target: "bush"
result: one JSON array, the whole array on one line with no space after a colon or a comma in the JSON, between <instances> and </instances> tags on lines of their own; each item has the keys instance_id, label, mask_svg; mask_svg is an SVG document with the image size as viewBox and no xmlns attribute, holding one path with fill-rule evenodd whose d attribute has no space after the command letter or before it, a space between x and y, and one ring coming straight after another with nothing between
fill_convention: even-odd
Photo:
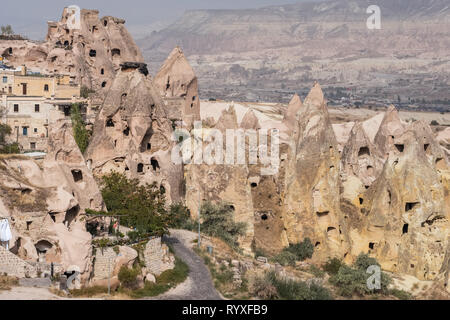
<instances>
[{"instance_id":1,"label":"bush","mask_svg":"<svg viewBox=\"0 0 450 320\"><path fill-rule=\"evenodd\" d=\"M102 214L120 216L121 225L128 227L132 227L136 233L132 232L127 233L129 237L135 239L143 239L152 236L161 236L168 233L168 226L165 196L161 192L156 184L148 185L150 184L141 185L138 179L129 179L123 174L115 172L103 176L100 184L102 195L106 205L108 212L102 212Z\"/></svg>"},{"instance_id":2,"label":"bush","mask_svg":"<svg viewBox=\"0 0 450 320\"><path fill-rule=\"evenodd\" d=\"M412 295L409 293L403 290L397 289L393 289L389 291L390 294L394 296L400 300L410 300L412 299Z\"/></svg>"},{"instance_id":3,"label":"bush","mask_svg":"<svg viewBox=\"0 0 450 320\"><path fill-rule=\"evenodd\" d=\"M329 290L314 282L308 285L306 282L293 280L292 279L278 278L273 270L266 275L271 283L272 283L277 290L278 295L280 299L291 300L332 300L332 296Z\"/></svg>"},{"instance_id":4,"label":"bush","mask_svg":"<svg viewBox=\"0 0 450 320\"><path fill-rule=\"evenodd\" d=\"M79 104L73 104L71 110L71 119L73 128L73 132L74 138L81 152L84 153L87 148L89 143L90 135L82 118Z\"/></svg>"},{"instance_id":5,"label":"bush","mask_svg":"<svg viewBox=\"0 0 450 320\"><path fill-rule=\"evenodd\" d=\"M290 244L289 247L283 249L283 251L274 258L274 260L284 266L289 265L294 266L296 261L302 261L313 256L314 248L309 238L305 238L302 242L295 244Z\"/></svg>"},{"instance_id":6,"label":"bush","mask_svg":"<svg viewBox=\"0 0 450 320\"><path fill-rule=\"evenodd\" d=\"M189 269L187 265L182 261L176 257L174 269L164 271L160 276L156 277L156 283L145 282L144 288L135 291L130 294L135 298L148 297L156 296L161 294L165 292L171 288L185 281L189 273Z\"/></svg>"},{"instance_id":7,"label":"bush","mask_svg":"<svg viewBox=\"0 0 450 320\"><path fill-rule=\"evenodd\" d=\"M256 277L252 285L251 291L253 295L261 299L266 300L273 300L278 298L278 294L277 290L273 284L272 283L269 277L265 276L261 277Z\"/></svg>"},{"instance_id":8,"label":"bush","mask_svg":"<svg viewBox=\"0 0 450 320\"><path fill-rule=\"evenodd\" d=\"M329 259L322 267L322 269L330 275L334 275L338 273L339 270L343 264L342 261L336 258L331 258L333 259Z\"/></svg>"},{"instance_id":9,"label":"bush","mask_svg":"<svg viewBox=\"0 0 450 320\"><path fill-rule=\"evenodd\" d=\"M238 248L238 237L245 234L246 224L244 223L236 223L233 218L233 209L230 204L223 202L216 204L214 204L208 201L202 204L200 212L201 212L201 217L203 221L201 227L203 232L208 235L220 238L233 248Z\"/></svg>"},{"instance_id":10,"label":"bush","mask_svg":"<svg viewBox=\"0 0 450 320\"><path fill-rule=\"evenodd\" d=\"M369 266L375 265L379 266L379 264L375 258L370 257L366 254L360 254L356 260L352 267L350 267L344 264L340 267L338 272L331 277L329 281L338 288L340 295L350 297L356 294L360 296L377 293L387 294L390 292L387 288L391 281L390 277L382 271L381 274L381 289L369 289L367 285L367 280L372 275L366 272Z\"/></svg>"},{"instance_id":11,"label":"bush","mask_svg":"<svg viewBox=\"0 0 450 320\"><path fill-rule=\"evenodd\" d=\"M136 268L131 268L131 269L124 265L124 266L121 267L119 271L118 278L122 285L126 288L131 289L135 289L137 284L137 277L140 271Z\"/></svg>"},{"instance_id":12,"label":"bush","mask_svg":"<svg viewBox=\"0 0 450 320\"><path fill-rule=\"evenodd\" d=\"M186 206L181 203L171 204L167 217L167 223L169 228L184 229L191 230L195 224L195 222L191 220L190 211Z\"/></svg>"}]
</instances>

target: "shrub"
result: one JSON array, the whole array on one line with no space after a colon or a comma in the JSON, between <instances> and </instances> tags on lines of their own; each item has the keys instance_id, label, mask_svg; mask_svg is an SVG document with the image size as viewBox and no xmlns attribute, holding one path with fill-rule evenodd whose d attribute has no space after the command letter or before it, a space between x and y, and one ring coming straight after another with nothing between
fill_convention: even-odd
<instances>
[{"instance_id":1,"label":"shrub","mask_svg":"<svg viewBox=\"0 0 450 320\"><path fill-rule=\"evenodd\" d=\"M190 211L186 206L181 203L177 203L171 205L167 215L167 223L170 228L172 228L192 230L195 224L195 222L191 220Z\"/></svg>"},{"instance_id":2,"label":"shrub","mask_svg":"<svg viewBox=\"0 0 450 320\"><path fill-rule=\"evenodd\" d=\"M393 289L389 291L390 294L394 296L400 300L410 300L412 299L412 295L409 293L403 290L397 289Z\"/></svg>"},{"instance_id":3,"label":"shrub","mask_svg":"<svg viewBox=\"0 0 450 320\"><path fill-rule=\"evenodd\" d=\"M73 132L74 138L81 152L84 153L87 148L89 143L90 135L82 118L79 104L73 104L71 110L71 119L73 128Z\"/></svg>"},{"instance_id":4,"label":"shrub","mask_svg":"<svg viewBox=\"0 0 450 320\"><path fill-rule=\"evenodd\" d=\"M338 273L339 270L343 263L342 262L342 261L336 258L331 258L333 259L329 259L322 267L325 272L326 272L330 275L334 275Z\"/></svg>"},{"instance_id":5,"label":"shrub","mask_svg":"<svg viewBox=\"0 0 450 320\"><path fill-rule=\"evenodd\" d=\"M274 260L283 266L295 266L296 258L296 256L292 253L286 250L283 250L283 251L274 257Z\"/></svg>"},{"instance_id":6,"label":"shrub","mask_svg":"<svg viewBox=\"0 0 450 320\"><path fill-rule=\"evenodd\" d=\"M201 217L203 221L201 225L203 232L208 235L220 238L233 248L238 248L238 237L245 234L246 224L244 223L236 223L233 218L233 208L229 203L222 202L215 204L209 201L202 204L200 212L201 212Z\"/></svg>"},{"instance_id":7,"label":"shrub","mask_svg":"<svg viewBox=\"0 0 450 320\"><path fill-rule=\"evenodd\" d=\"M276 256L275 256L274 260L284 266L289 265L294 266L296 261L302 261L313 256L314 248L309 238L305 238L302 242L295 244L291 244L286 248L284 248L282 252Z\"/></svg>"},{"instance_id":8,"label":"shrub","mask_svg":"<svg viewBox=\"0 0 450 320\"><path fill-rule=\"evenodd\" d=\"M381 289L368 289L367 281L371 274L367 273L368 267L374 265L379 266L379 264L375 258L370 257L366 254L360 254L356 260L352 267L350 267L344 264L341 266L336 274L332 275L329 281L338 288L340 295L350 297L356 294L360 296L377 293L387 294L390 292L387 288L392 279L385 273L381 271Z\"/></svg>"},{"instance_id":9,"label":"shrub","mask_svg":"<svg viewBox=\"0 0 450 320\"><path fill-rule=\"evenodd\" d=\"M258 277L256 277L252 285L251 290L252 294L257 297L264 300L273 300L278 298L278 293L270 278L266 276Z\"/></svg>"},{"instance_id":10,"label":"shrub","mask_svg":"<svg viewBox=\"0 0 450 320\"><path fill-rule=\"evenodd\" d=\"M136 233L129 232L128 236L136 240L153 236L161 236L168 233L168 228L166 205L166 199L156 184L148 185L150 184L141 185L138 179L129 179L122 173L112 172L103 176L100 184L102 195L108 210L107 214L121 216L120 220L122 225L135 229Z\"/></svg>"},{"instance_id":11,"label":"shrub","mask_svg":"<svg viewBox=\"0 0 450 320\"><path fill-rule=\"evenodd\" d=\"M95 91L85 86L82 86L80 90L80 96L83 98L87 99L91 93L95 93Z\"/></svg>"},{"instance_id":12,"label":"shrub","mask_svg":"<svg viewBox=\"0 0 450 320\"><path fill-rule=\"evenodd\" d=\"M131 268L131 269L124 265L124 266L121 267L119 271L118 278L121 283L125 288L132 289L136 288L137 281L137 277L140 271L136 268Z\"/></svg>"},{"instance_id":13,"label":"shrub","mask_svg":"<svg viewBox=\"0 0 450 320\"><path fill-rule=\"evenodd\" d=\"M332 296L329 290L314 282L308 285L306 282L283 278L278 278L273 270L267 274L269 281L273 284L277 291L279 298L289 300L331 300Z\"/></svg>"},{"instance_id":14,"label":"shrub","mask_svg":"<svg viewBox=\"0 0 450 320\"><path fill-rule=\"evenodd\" d=\"M317 278L323 278L325 276L325 272L319 268L314 265L311 265L309 269L309 272L315 276Z\"/></svg>"}]
</instances>

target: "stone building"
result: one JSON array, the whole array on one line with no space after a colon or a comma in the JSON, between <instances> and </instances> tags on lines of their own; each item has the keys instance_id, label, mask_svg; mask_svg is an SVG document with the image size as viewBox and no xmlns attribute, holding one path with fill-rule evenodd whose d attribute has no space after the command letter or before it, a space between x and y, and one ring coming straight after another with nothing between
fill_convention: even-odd
<instances>
[{"instance_id":1,"label":"stone building","mask_svg":"<svg viewBox=\"0 0 450 320\"><path fill-rule=\"evenodd\" d=\"M11 142L17 142L23 151L36 150L40 150L45 151L47 147L48 129L48 124L70 115L70 106L75 103L80 95L80 89L79 85L72 84L69 76L47 76L39 74L28 73L25 66L18 68L7 67L3 65L0 69L0 79L1 84L0 89L1 93L0 106L3 112L3 117L2 122L8 124L12 129L12 133L9 138Z\"/></svg>"}]
</instances>

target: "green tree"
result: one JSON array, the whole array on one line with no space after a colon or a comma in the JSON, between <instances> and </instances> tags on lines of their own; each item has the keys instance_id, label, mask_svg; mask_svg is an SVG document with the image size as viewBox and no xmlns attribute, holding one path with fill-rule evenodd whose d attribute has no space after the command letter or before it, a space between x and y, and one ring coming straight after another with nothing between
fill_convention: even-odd
<instances>
[{"instance_id":1,"label":"green tree","mask_svg":"<svg viewBox=\"0 0 450 320\"><path fill-rule=\"evenodd\" d=\"M9 36L14 35L14 32L11 26L12 25L7 25L5 26L1 26L1 34L4 36Z\"/></svg>"},{"instance_id":2,"label":"green tree","mask_svg":"<svg viewBox=\"0 0 450 320\"><path fill-rule=\"evenodd\" d=\"M233 206L225 202L213 203L208 201L203 203L200 210L202 222L201 227L203 232L211 236L218 237L234 248L238 248L238 237L245 234L246 224L244 223L236 223L233 218Z\"/></svg>"},{"instance_id":3,"label":"green tree","mask_svg":"<svg viewBox=\"0 0 450 320\"><path fill-rule=\"evenodd\" d=\"M73 128L73 132L75 140L81 152L84 153L87 148L89 144L90 135L82 118L79 104L73 104L71 110L71 119Z\"/></svg>"},{"instance_id":4,"label":"green tree","mask_svg":"<svg viewBox=\"0 0 450 320\"><path fill-rule=\"evenodd\" d=\"M6 142L6 137L11 134L12 130L10 126L6 124L1 124L0 122L0 153L3 154L13 154L18 153L20 152L19 145L16 143L12 143L10 144Z\"/></svg>"},{"instance_id":5,"label":"green tree","mask_svg":"<svg viewBox=\"0 0 450 320\"><path fill-rule=\"evenodd\" d=\"M156 184L151 184L140 185L139 179L129 179L123 174L112 172L103 176L100 185L103 198L109 215L116 215L121 216L120 220L122 225L135 228L138 233L137 238L147 236L159 236L168 233L168 223L166 207L166 199Z\"/></svg>"}]
</instances>

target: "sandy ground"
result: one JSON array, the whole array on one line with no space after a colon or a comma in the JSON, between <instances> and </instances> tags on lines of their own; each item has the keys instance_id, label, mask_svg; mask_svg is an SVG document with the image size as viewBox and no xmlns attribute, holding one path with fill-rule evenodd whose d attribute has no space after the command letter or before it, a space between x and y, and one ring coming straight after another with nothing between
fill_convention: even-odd
<instances>
[{"instance_id":1,"label":"sandy ground","mask_svg":"<svg viewBox=\"0 0 450 320\"><path fill-rule=\"evenodd\" d=\"M52 294L48 289L44 288L22 287L14 287L9 290L4 290L0 291L0 300L66 300L65 298Z\"/></svg>"}]
</instances>

